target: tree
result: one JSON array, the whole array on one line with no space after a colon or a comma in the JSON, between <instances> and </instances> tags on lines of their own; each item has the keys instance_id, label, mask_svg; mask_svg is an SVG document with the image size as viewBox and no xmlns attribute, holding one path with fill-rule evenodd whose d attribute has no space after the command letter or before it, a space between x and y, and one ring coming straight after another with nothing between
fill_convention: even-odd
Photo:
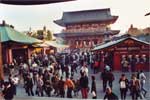
<instances>
[{"instance_id":1,"label":"tree","mask_svg":"<svg viewBox=\"0 0 150 100\"><path fill-rule=\"evenodd\" d=\"M36 38L37 38L37 33L34 33L30 36Z\"/></svg>"},{"instance_id":2,"label":"tree","mask_svg":"<svg viewBox=\"0 0 150 100\"><path fill-rule=\"evenodd\" d=\"M52 32L48 30L47 33L47 35L45 39L48 40L52 40Z\"/></svg>"}]
</instances>

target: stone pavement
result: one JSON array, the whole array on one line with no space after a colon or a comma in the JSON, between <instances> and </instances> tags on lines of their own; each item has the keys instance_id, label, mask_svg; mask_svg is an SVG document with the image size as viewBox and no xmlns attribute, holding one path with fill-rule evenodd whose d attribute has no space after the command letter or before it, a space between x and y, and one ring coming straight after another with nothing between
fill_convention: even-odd
<instances>
[{"instance_id":1,"label":"stone pavement","mask_svg":"<svg viewBox=\"0 0 150 100\"><path fill-rule=\"evenodd\" d=\"M23 89L22 85L19 85L17 88L17 96L15 96L14 100L50 100L50 99L54 100L58 100L61 98L57 97L43 97L33 96L35 97L29 96L31 97L27 96L27 94L25 92L24 87ZM103 99L103 98L105 94L104 92L103 94L102 87L102 80L100 80L100 74L101 74L100 72L96 74L92 74L91 70L89 73L89 77L90 81L88 82L90 82L89 86L91 86L91 75L95 75L96 77L97 93L97 98L99 99ZM119 83L118 84L119 80L120 76L121 76L122 72L118 72L117 71L113 72L115 76L115 81L113 83L113 92L118 95L119 99L120 98ZM150 72L144 72L146 75L147 76L146 85L148 92L145 99L143 100L150 100ZM130 80L131 74L133 73L129 72L126 72L128 73L125 73L128 79ZM78 97L74 97L73 99L79 99L83 98L81 96L81 92L80 92ZM131 96L129 94L129 90L127 93L127 100L131 99ZM89 97L87 98L91 99L92 97L92 95L89 91ZM60 99L62 100L66 100L66 98L64 99ZM78 77L78 75L75 76Z\"/></svg>"}]
</instances>

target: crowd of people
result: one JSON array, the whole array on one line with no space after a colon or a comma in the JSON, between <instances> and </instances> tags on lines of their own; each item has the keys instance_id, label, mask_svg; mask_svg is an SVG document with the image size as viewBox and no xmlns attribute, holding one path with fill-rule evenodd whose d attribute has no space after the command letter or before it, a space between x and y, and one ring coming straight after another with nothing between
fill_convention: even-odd
<instances>
[{"instance_id":1,"label":"crowd of people","mask_svg":"<svg viewBox=\"0 0 150 100\"><path fill-rule=\"evenodd\" d=\"M100 60L98 55L90 53L84 52L81 53L77 53L69 54L66 53L53 55L55 54L46 55L48 54L36 53L32 54L28 61L24 62L23 60L19 61L15 61L11 64L9 66L9 72L8 81L1 82L2 91L3 97L7 100L12 100L13 96L17 94L17 85L19 84L23 84L24 89L28 96L35 96L35 95L43 97L43 96L54 97L69 98L78 97L81 90L82 99L87 99L90 92L92 95L92 99L97 99L98 94L97 91L96 81L95 74L98 74L99 71L97 62ZM145 88L145 84L146 78L145 74L141 71L136 74L132 75L130 80L128 79L127 78L125 74L122 74L119 80L120 90L120 95L122 100L126 99L127 92L130 91L131 96L133 100L137 100L137 98L143 99L146 95L147 91ZM104 97L103 96L104 100L111 100L113 99L118 100L119 97L113 92L113 82L115 79L115 77L110 66L105 64L105 66L103 70L101 70L100 77L102 80L103 88L103 92L106 93ZM93 70L93 75L89 75L89 69ZM14 70L18 65L17 70L17 75L15 71L16 70ZM92 80L91 84L90 84L89 80Z\"/></svg>"}]
</instances>

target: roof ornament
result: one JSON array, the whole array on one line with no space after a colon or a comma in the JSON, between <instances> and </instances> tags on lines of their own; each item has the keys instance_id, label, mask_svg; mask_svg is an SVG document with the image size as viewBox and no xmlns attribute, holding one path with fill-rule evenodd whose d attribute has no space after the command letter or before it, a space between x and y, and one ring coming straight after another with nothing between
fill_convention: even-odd
<instances>
[{"instance_id":1,"label":"roof ornament","mask_svg":"<svg viewBox=\"0 0 150 100\"><path fill-rule=\"evenodd\" d=\"M3 26L7 25L6 24L5 20L3 20L2 23Z\"/></svg>"},{"instance_id":2,"label":"roof ornament","mask_svg":"<svg viewBox=\"0 0 150 100\"><path fill-rule=\"evenodd\" d=\"M145 14L145 16L146 16L150 15L150 11L149 13Z\"/></svg>"}]
</instances>

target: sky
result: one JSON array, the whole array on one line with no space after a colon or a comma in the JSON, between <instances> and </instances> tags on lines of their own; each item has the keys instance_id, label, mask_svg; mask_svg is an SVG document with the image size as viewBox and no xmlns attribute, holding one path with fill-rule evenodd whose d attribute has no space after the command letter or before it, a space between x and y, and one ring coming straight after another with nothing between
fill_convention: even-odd
<instances>
[{"instance_id":1,"label":"sky","mask_svg":"<svg viewBox=\"0 0 150 100\"><path fill-rule=\"evenodd\" d=\"M111 25L112 29L116 29L121 31L121 34L126 32L132 23L133 25L134 26L140 28L150 27L150 16L143 16L147 13L150 12L150 0L78 0L69 2L61 3L57 3L51 4L23 6L17 5L12 5L0 4L0 21L1 23L3 19L4 21L5 19L6 23L14 25L16 30L21 31L28 31L31 26L31 28L32 30L43 29L43 26L45 26L53 32L55 33L59 33L62 29L63 28L59 26L53 22L54 20L61 19L63 12L68 11L77 11L82 10L97 9L110 8L111 10L111 14L119 16L118 20L113 24Z\"/></svg>"}]
</instances>

